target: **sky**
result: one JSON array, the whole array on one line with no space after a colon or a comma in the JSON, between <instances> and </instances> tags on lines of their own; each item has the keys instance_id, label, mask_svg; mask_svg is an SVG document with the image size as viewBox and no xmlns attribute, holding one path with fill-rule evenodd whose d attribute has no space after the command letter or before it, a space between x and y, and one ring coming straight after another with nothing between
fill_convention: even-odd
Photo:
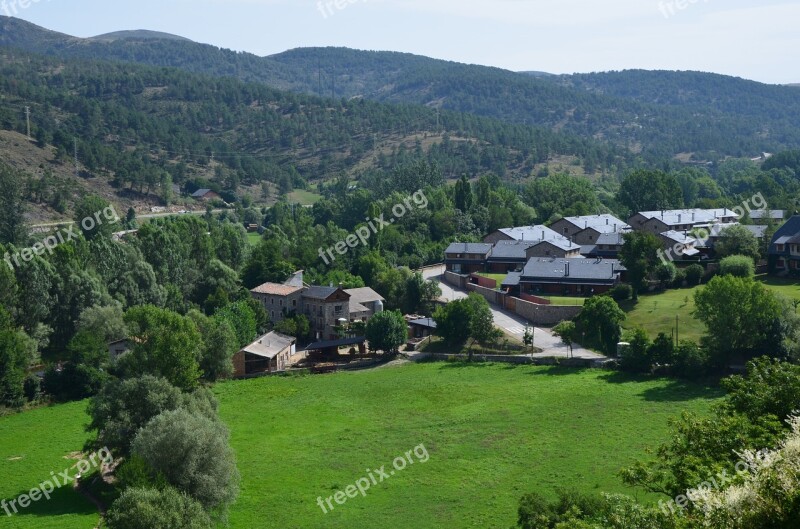
<instances>
[{"instance_id":1,"label":"sky","mask_svg":"<svg viewBox=\"0 0 800 529\"><path fill-rule=\"evenodd\" d=\"M196 41L264 56L306 46L344 46L357 49L401 51L466 63L494 66L516 71L531 70L558 73L590 72L638 68L716 72L774 84L800 83L800 31L796 31L800 13L800 0L321 0L23 0L0 0L0 14L11 14L46 28L84 38L122 29L146 29L173 33Z\"/></svg>"}]
</instances>

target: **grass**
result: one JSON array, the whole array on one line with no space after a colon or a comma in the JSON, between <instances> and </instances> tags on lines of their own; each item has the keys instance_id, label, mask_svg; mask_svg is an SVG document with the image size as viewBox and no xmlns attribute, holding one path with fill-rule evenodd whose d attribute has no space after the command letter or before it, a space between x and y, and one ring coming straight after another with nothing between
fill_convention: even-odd
<instances>
[{"instance_id":1,"label":"grass","mask_svg":"<svg viewBox=\"0 0 800 529\"><path fill-rule=\"evenodd\" d=\"M553 305L564 306L582 306L585 304L586 298L576 297L558 296L538 295L536 296L545 299L550 300Z\"/></svg>"},{"instance_id":2,"label":"grass","mask_svg":"<svg viewBox=\"0 0 800 529\"><path fill-rule=\"evenodd\" d=\"M507 274L485 273L478 273L479 276L488 278L493 279L497 282L497 286L500 287L507 276Z\"/></svg>"},{"instance_id":3,"label":"grass","mask_svg":"<svg viewBox=\"0 0 800 529\"><path fill-rule=\"evenodd\" d=\"M51 471L57 476L78 462L70 456L81 450L88 436L84 429L89 417L85 414L86 402L80 402L37 409L6 417L0 418L0 474L3 478L0 482L0 498L9 501L27 493L39 484L51 478ZM0 509L0 528L27 529L33 527L40 529L87 529L95 526L100 518L95 507L72 489L69 484L53 492L50 500L41 499L10 518ZM75 475L74 468L69 474Z\"/></svg>"},{"instance_id":4,"label":"grass","mask_svg":"<svg viewBox=\"0 0 800 529\"><path fill-rule=\"evenodd\" d=\"M243 480L240 498L230 514L231 527L343 528L360 527L404 528L507 527L513 526L519 497L536 490L552 497L556 487L565 486L588 492L611 491L634 493L622 485L615 472L645 456L645 447L658 445L667 436L667 418L686 408L703 413L718 394L704 387L663 380L641 381L597 370L576 371L526 366L434 363L303 378L272 378L220 384L215 390L221 402L221 416L230 427ZM328 497L366 475L366 469L390 468L394 458L423 443L431 458L424 464L417 462L366 492L325 515L316 503L317 497Z\"/></svg>"},{"instance_id":5,"label":"grass","mask_svg":"<svg viewBox=\"0 0 800 529\"><path fill-rule=\"evenodd\" d=\"M490 364L429 363L319 376L266 378L217 384L221 418L228 424L243 480L240 495L230 514L230 528L340 528L363 527L476 528L513 526L519 497L534 490L553 497L556 486L586 491L636 493L620 482L616 471L646 456L645 448L658 445L668 436L667 419L685 409L705 414L720 392L698 385L660 379L639 379L604 371ZM34 410L0 419L0 497L12 499L75 462L64 458L84 444L85 402ZM99 520L93 506L65 487L50 501L39 501L25 513L10 518L0 515L0 528L91 529ZM430 458L424 464L420 460L356 497L325 515L315 499L330 496L384 465L389 473L393 459L423 444Z\"/></svg>"},{"instance_id":6,"label":"grass","mask_svg":"<svg viewBox=\"0 0 800 529\"><path fill-rule=\"evenodd\" d=\"M678 319L680 340L688 340L699 342L700 338L705 332L705 326L691 314L695 310L694 293L700 286L686 289L668 290L662 293L654 294L640 295L638 304L629 301L619 304L627 313L627 320L623 325L624 329L644 328L654 339L661 331L671 336L676 324L676 315Z\"/></svg>"},{"instance_id":7,"label":"grass","mask_svg":"<svg viewBox=\"0 0 800 529\"><path fill-rule=\"evenodd\" d=\"M247 237L248 243L252 246L256 246L262 239L262 235L256 232L249 232L251 233L247 233Z\"/></svg>"},{"instance_id":8,"label":"grass","mask_svg":"<svg viewBox=\"0 0 800 529\"><path fill-rule=\"evenodd\" d=\"M694 293L703 286L673 290L668 290L662 293L641 295L638 304L634 305L632 301L621 303L622 308L626 311L628 317L624 327L628 329L639 327L645 329L653 339L658 333L664 332L669 336L675 327L676 315L678 318L680 339L698 341L705 332L705 326L698 320L691 315L695 308L694 299ZM769 289L794 300L800 301L800 282L790 279L776 278L763 275L756 278Z\"/></svg>"},{"instance_id":9,"label":"grass","mask_svg":"<svg viewBox=\"0 0 800 529\"><path fill-rule=\"evenodd\" d=\"M322 195L309 191L304 190L295 190L287 195L290 202L295 203L302 205L312 205L318 202L323 198Z\"/></svg>"}]
</instances>

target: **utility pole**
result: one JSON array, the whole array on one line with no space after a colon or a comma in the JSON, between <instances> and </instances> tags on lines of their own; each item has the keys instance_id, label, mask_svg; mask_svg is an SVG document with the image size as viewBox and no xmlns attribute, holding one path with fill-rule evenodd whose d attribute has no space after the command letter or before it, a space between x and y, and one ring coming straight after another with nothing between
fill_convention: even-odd
<instances>
[{"instance_id":1,"label":"utility pole","mask_svg":"<svg viewBox=\"0 0 800 529\"><path fill-rule=\"evenodd\" d=\"M32 140L31 135L30 114L30 108L31 107L27 106L25 107L27 126L27 136L28 140Z\"/></svg>"},{"instance_id":2,"label":"utility pole","mask_svg":"<svg viewBox=\"0 0 800 529\"><path fill-rule=\"evenodd\" d=\"M74 138L74 156L75 176L78 177L79 175L79 170L78 151L77 138Z\"/></svg>"},{"instance_id":3,"label":"utility pole","mask_svg":"<svg viewBox=\"0 0 800 529\"><path fill-rule=\"evenodd\" d=\"M321 64L321 60L319 60L318 63L318 89L319 97L322 98L323 96L323 86L322 81Z\"/></svg>"},{"instance_id":4,"label":"utility pole","mask_svg":"<svg viewBox=\"0 0 800 529\"><path fill-rule=\"evenodd\" d=\"M335 99L335 65L333 66L332 81L332 99Z\"/></svg>"}]
</instances>

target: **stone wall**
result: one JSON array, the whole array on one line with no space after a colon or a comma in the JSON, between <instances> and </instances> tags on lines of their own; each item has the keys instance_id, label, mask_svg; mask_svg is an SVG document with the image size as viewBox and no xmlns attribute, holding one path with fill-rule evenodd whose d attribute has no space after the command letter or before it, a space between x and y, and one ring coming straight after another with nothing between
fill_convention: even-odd
<instances>
[{"instance_id":1,"label":"stone wall","mask_svg":"<svg viewBox=\"0 0 800 529\"><path fill-rule=\"evenodd\" d=\"M443 277L444 281L453 286L461 289L465 289L468 282L468 276L465 276L448 271L446 271Z\"/></svg>"},{"instance_id":2,"label":"stone wall","mask_svg":"<svg viewBox=\"0 0 800 529\"><path fill-rule=\"evenodd\" d=\"M520 316L527 319L536 325L549 326L553 326L563 321L571 320L578 316L582 309L580 306L570 306L540 305L519 299L514 299L514 312Z\"/></svg>"}]
</instances>

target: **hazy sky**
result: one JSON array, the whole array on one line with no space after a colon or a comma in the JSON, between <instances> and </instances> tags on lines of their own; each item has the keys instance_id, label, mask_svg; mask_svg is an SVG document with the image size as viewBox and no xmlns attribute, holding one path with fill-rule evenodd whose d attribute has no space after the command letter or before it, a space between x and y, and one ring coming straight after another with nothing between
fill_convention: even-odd
<instances>
[{"instance_id":1,"label":"hazy sky","mask_svg":"<svg viewBox=\"0 0 800 529\"><path fill-rule=\"evenodd\" d=\"M514 70L538 70L556 73L587 72L633 68L713 71L771 83L800 82L800 0L320 0L50 0L5 0L10 13L50 29L85 37L122 29L150 29L178 34L204 43L267 55L302 46L344 46L361 49L404 51L448 60L496 66ZM4 1L0 0L0 14L4 14Z\"/></svg>"}]
</instances>

